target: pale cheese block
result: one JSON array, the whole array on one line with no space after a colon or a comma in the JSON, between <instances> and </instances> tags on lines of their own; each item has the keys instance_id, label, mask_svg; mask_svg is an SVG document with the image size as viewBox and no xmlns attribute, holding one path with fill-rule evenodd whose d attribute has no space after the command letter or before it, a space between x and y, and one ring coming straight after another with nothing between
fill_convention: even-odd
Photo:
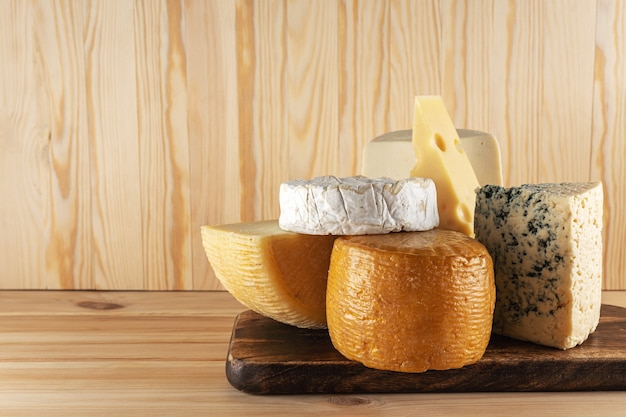
<instances>
[{"instance_id":1,"label":"pale cheese block","mask_svg":"<svg viewBox=\"0 0 626 417\"><path fill-rule=\"evenodd\" d=\"M440 96L416 96L415 103L412 136L412 142L415 153L416 163L411 172L411 176L418 177L431 178L435 183L437 190L438 208L441 228L466 233L469 237L474 237L474 225L475 190L479 185L477 178L466 154L459 146L460 142L457 132Z\"/></svg>"},{"instance_id":2,"label":"pale cheese block","mask_svg":"<svg viewBox=\"0 0 626 417\"><path fill-rule=\"evenodd\" d=\"M432 229L439 224L436 190L433 180L420 178L409 178L397 181L387 178L370 178L359 176L340 178L333 176L323 176L307 180L303 179L292 180L282 183L280 187L280 210L279 225L282 229L300 233L320 235L344 235L377 234L402 231L420 231Z\"/></svg>"},{"instance_id":3,"label":"pale cheese block","mask_svg":"<svg viewBox=\"0 0 626 417\"><path fill-rule=\"evenodd\" d=\"M326 328L325 296L328 270L332 248L335 237L306 235L285 231L279 228L277 220L254 222L201 227L202 242L208 259L219 281L239 302L258 313L284 323L303 328Z\"/></svg>"},{"instance_id":4,"label":"pale cheese block","mask_svg":"<svg viewBox=\"0 0 626 417\"><path fill-rule=\"evenodd\" d=\"M496 186L483 186L477 193L475 216L476 238L486 246L493 257L497 289L497 300L494 321L494 333L561 349L568 349L583 343L598 325L601 305L602 273L602 256L603 194L602 183L590 183L531 184L508 188Z\"/></svg>"},{"instance_id":5,"label":"pale cheese block","mask_svg":"<svg viewBox=\"0 0 626 417\"><path fill-rule=\"evenodd\" d=\"M495 297L495 291L492 260L485 247L477 241L459 232L437 229L421 232L405 232L382 235L352 236L340 237L335 241L329 271L327 293L327 317L329 334L334 347L346 357L376 369L404 372L417 372L458 368L477 362L483 355L490 339Z\"/></svg>"},{"instance_id":6,"label":"pale cheese block","mask_svg":"<svg viewBox=\"0 0 626 417\"><path fill-rule=\"evenodd\" d=\"M416 162L412 141L412 129L389 132L375 138L366 144L363 150L362 167L361 174L370 178L386 177L398 180L410 177L411 172ZM479 185L503 185L503 181L500 148L497 139L489 133L466 129L456 129L460 140L459 147L465 152L476 175Z\"/></svg>"}]
</instances>

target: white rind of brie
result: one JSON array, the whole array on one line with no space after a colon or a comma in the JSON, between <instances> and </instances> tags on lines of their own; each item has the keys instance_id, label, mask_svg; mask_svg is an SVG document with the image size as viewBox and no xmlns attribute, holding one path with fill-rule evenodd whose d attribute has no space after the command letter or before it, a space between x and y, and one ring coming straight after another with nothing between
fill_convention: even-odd
<instances>
[{"instance_id":1,"label":"white rind of brie","mask_svg":"<svg viewBox=\"0 0 626 417\"><path fill-rule=\"evenodd\" d=\"M300 233L318 235L344 235L381 234L403 231L421 231L433 229L439 225L436 190L434 182L430 179L412 177L398 181L388 178L378 178L372 179L362 176L340 178L333 176L322 176L308 180L298 179L282 183L280 187L280 208L279 227L284 230Z\"/></svg>"}]
</instances>

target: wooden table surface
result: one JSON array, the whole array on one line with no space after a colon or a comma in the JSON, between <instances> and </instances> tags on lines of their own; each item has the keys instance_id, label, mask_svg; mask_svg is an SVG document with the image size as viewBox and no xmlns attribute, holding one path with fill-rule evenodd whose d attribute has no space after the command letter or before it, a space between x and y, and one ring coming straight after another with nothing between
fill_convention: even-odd
<instances>
[{"instance_id":1,"label":"wooden table surface","mask_svg":"<svg viewBox=\"0 0 626 417\"><path fill-rule=\"evenodd\" d=\"M255 396L243 393L231 387L225 377L225 358L235 315L246 309L225 292L113 292L3 291L0 295L0 416L274 416L281 415L314 416L322 415L361 416L375 415L422 416L573 416L626 416L626 392L428 394ZM626 292L604 292L602 302L626 307Z\"/></svg>"}]
</instances>

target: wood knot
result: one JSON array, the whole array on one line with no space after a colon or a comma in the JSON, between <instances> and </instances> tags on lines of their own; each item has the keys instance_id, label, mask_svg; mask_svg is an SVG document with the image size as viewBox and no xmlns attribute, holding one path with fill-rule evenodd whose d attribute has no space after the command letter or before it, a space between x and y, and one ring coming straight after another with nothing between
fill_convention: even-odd
<instances>
[{"instance_id":1,"label":"wood knot","mask_svg":"<svg viewBox=\"0 0 626 417\"><path fill-rule=\"evenodd\" d=\"M370 404L370 400L365 398L356 397L350 396L332 396L326 400L333 405L350 407L355 406L365 406Z\"/></svg>"},{"instance_id":2,"label":"wood knot","mask_svg":"<svg viewBox=\"0 0 626 417\"><path fill-rule=\"evenodd\" d=\"M116 303L106 302L88 301L84 301L76 304L78 307L95 310L113 310L123 308L124 306Z\"/></svg>"}]
</instances>

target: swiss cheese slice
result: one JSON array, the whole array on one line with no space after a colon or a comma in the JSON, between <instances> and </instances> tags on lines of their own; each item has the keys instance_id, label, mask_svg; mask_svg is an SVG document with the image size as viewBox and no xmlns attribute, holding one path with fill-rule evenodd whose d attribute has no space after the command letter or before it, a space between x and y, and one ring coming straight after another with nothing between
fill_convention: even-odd
<instances>
[{"instance_id":1,"label":"swiss cheese slice","mask_svg":"<svg viewBox=\"0 0 626 417\"><path fill-rule=\"evenodd\" d=\"M438 206L441 228L466 233L469 237L474 237L474 223L475 190L479 185L477 178L466 154L460 147L460 138L440 96L416 96L415 103L412 136L412 142L417 162L411 172L411 176L429 178L434 180L437 190Z\"/></svg>"},{"instance_id":2,"label":"swiss cheese slice","mask_svg":"<svg viewBox=\"0 0 626 417\"><path fill-rule=\"evenodd\" d=\"M493 257L497 289L497 300L494 321L494 332L515 338L562 349L569 349L584 342L597 327L600 315L602 280L602 254L603 189L601 183L563 183L559 184L532 184L508 188L493 186L485 186L478 190L475 214L476 238L486 246Z\"/></svg>"},{"instance_id":3,"label":"swiss cheese slice","mask_svg":"<svg viewBox=\"0 0 626 417\"><path fill-rule=\"evenodd\" d=\"M403 231L420 231L432 229L439 224L436 191L433 180L420 178L409 178L397 181L387 178L370 178L359 176L340 178L333 176L324 176L311 179L298 179L282 183L280 189L280 209L279 226L285 230L301 233L321 235L327 234L338 235L376 234Z\"/></svg>"},{"instance_id":4,"label":"swiss cheese slice","mask_svg":"<svg viewBox=\"0 0 626 417\"><path fill-rule=\"evenodd\" d=\"M414 167L416 162L415 154L412 142L412 129L389 132L375 138L366 144L363 150L362 175L373 178L386 177L398 180L410 177L411 171ZM457 129L460 141L460 147L466 154L471 164L480 185L503 185L503 181L500 149L497 139L491 134L479 131L466 129Z\"/></svg>"},{"instance_id":5,"label":"swiss cheese slice","mask_svg":"<svg viewBox=\"0 0 626 417\"><path fill-rule=\"evenodd\" d=\"M495 290L492 260L485 247L477 241L459 232L437 229L421 232L405 232L382 235L351 236L339 237L335 242L329 270L327 294L327 317L329 333L333 344L340 353L371 368L404 372L419 372L457 368L474 363L483 356L490 338L495 298Z\"/></svg>"},{"instance_id":6,"label":"swiss cheese slice","mask_svg":"<svg viewBox=\"0 0 626 417\"><path fill-rule=\"evenodd\" d=\"M284 323L305 328L326 328L325 298L328 266L335 236L316 236L293 233L280 229L277 220L264 221L201 227L202 242L208 259L217 277L222 284L239 302L258 313Z\"/></svg>"}]
</instances>

